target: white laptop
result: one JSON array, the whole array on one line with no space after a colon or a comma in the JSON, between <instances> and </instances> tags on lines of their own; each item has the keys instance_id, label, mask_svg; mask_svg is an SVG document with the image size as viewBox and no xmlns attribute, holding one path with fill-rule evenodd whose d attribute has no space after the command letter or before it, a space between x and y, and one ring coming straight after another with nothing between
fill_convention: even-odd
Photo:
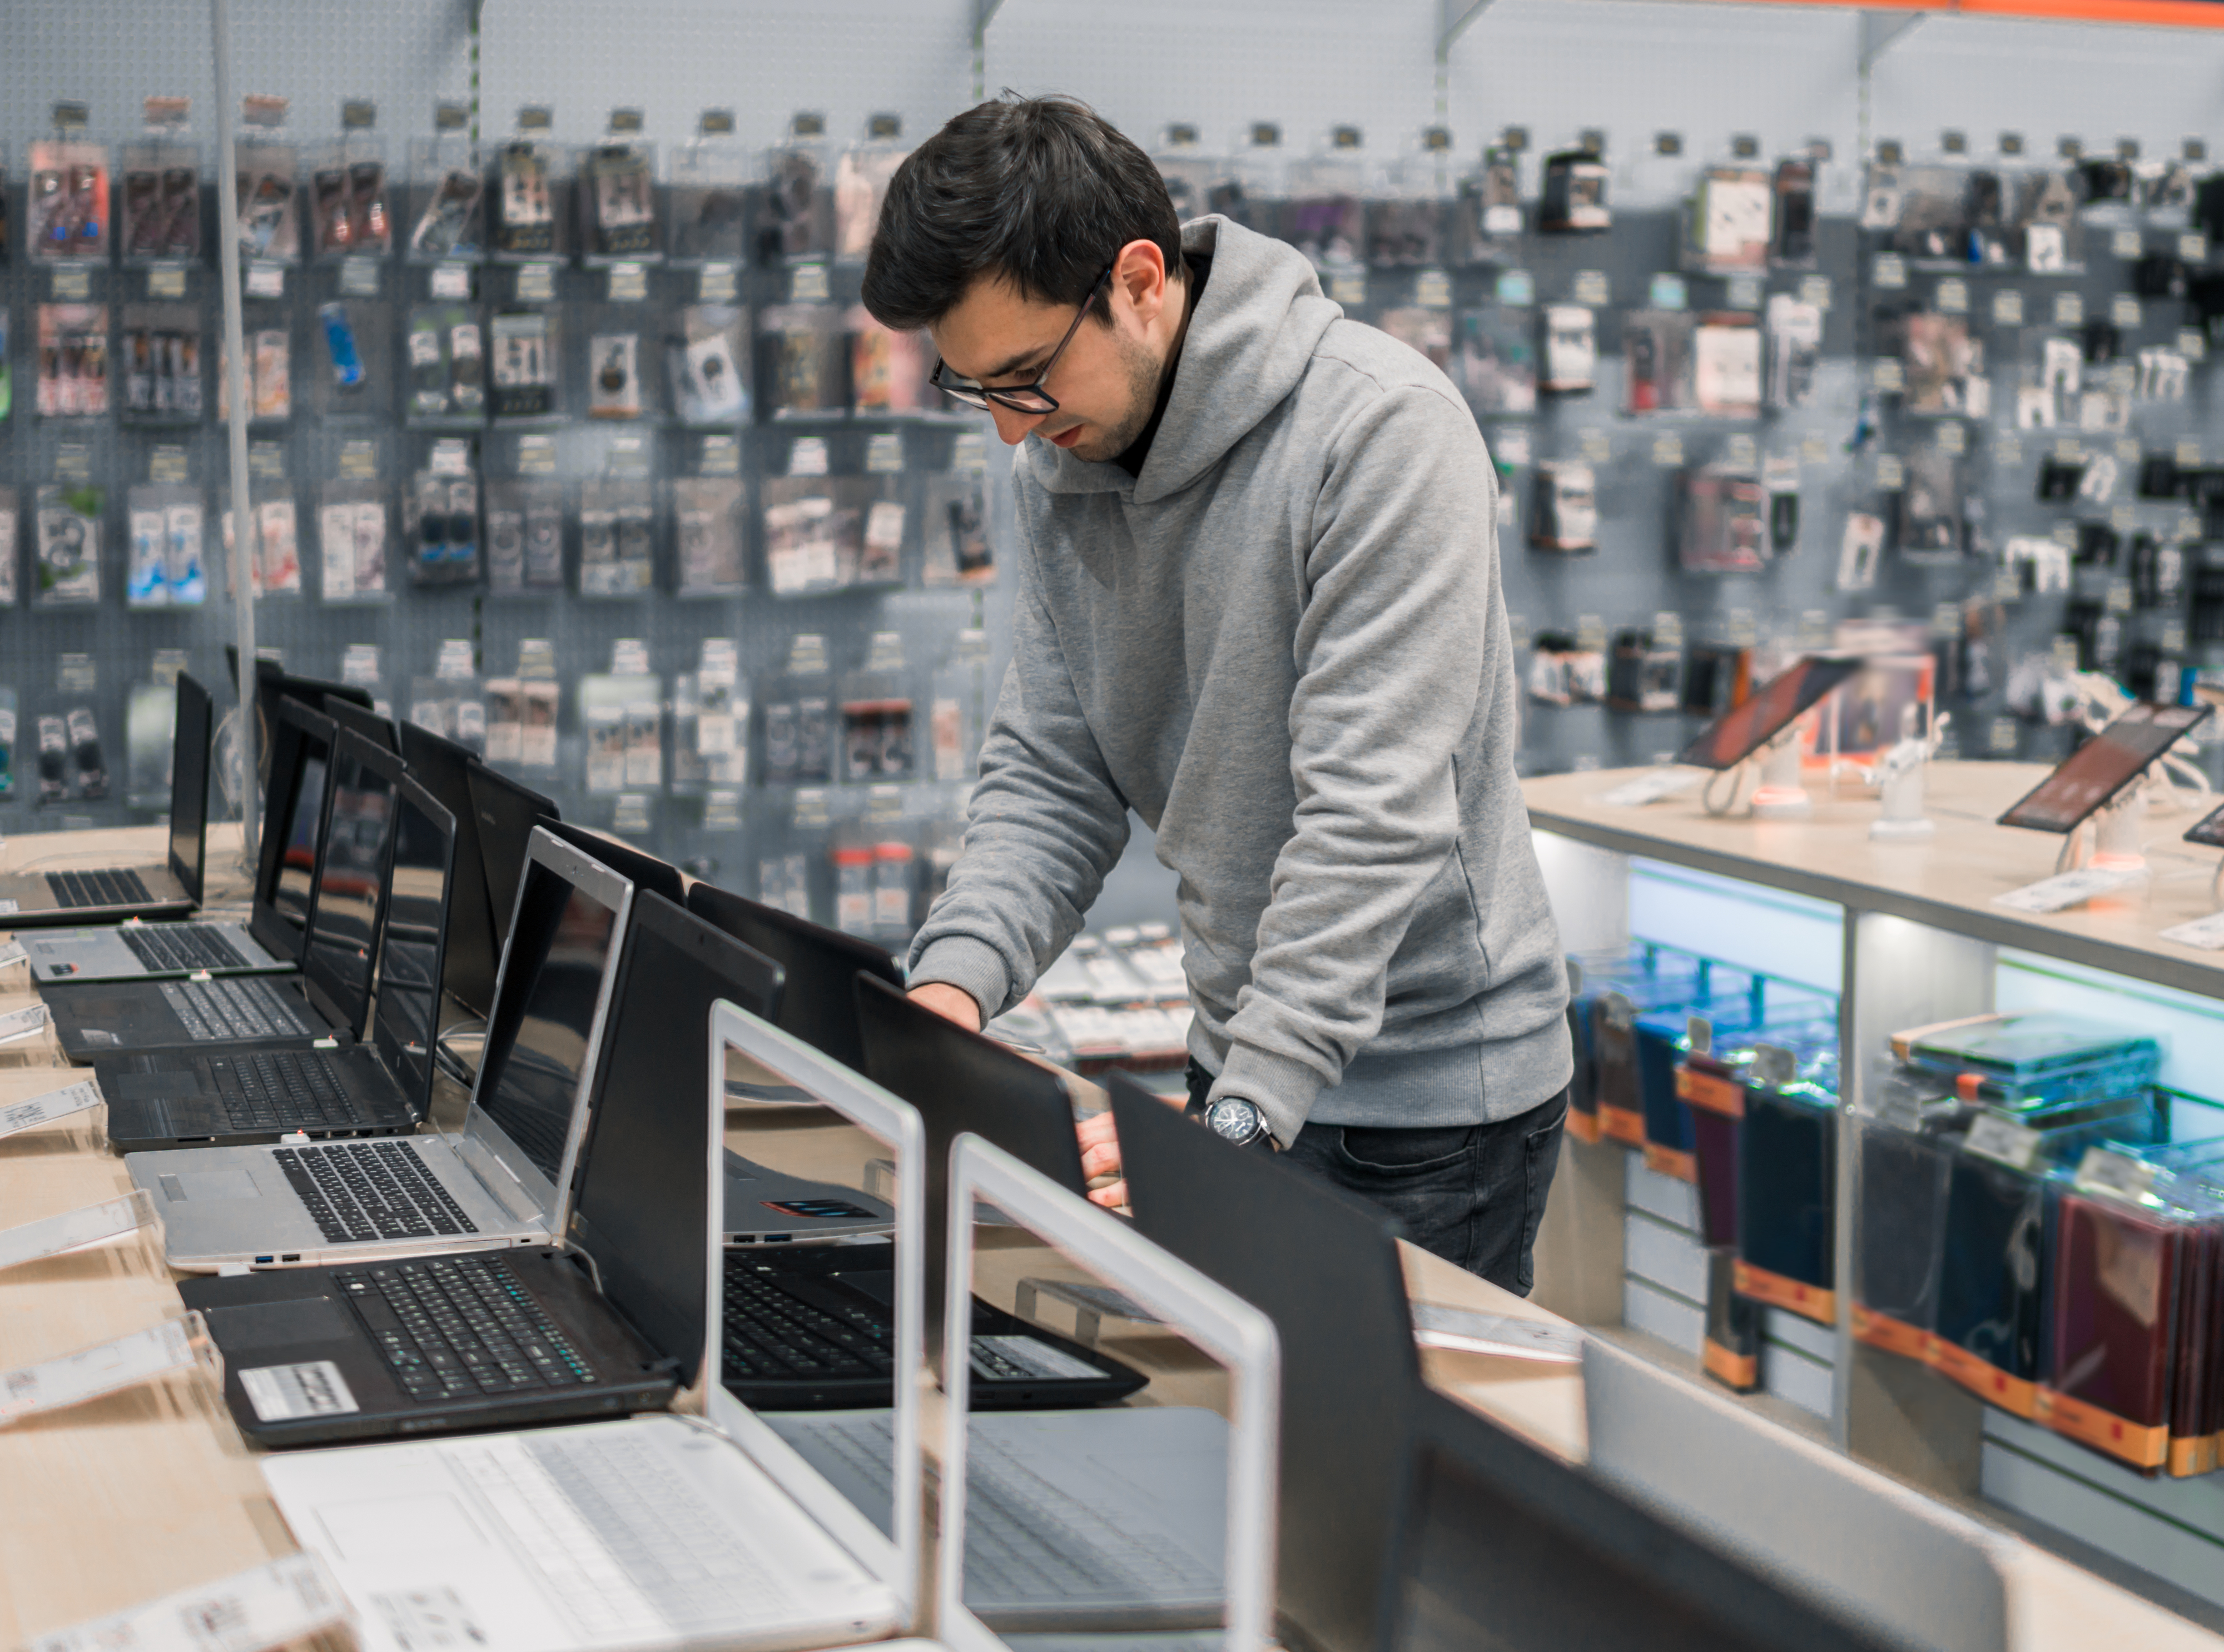
<instances>
[{"instance_id":1,"label":"white laptop","mask_svg":"<svg viewBox=\"0 0 2224 1652\"><path fill-rule=\"evenodd\" d=\"M454 1133L158 1151L125 1156L131 1179L155 1199L172 1266L205 1272L232 1263L260 1267L303 1265L549 1242L561 1234L634 891L629 881L544 830L534 830L497 980L494 1017L463 1130Z\"/></svg>"},{"instance_id":2,"label":"white laptop","mask_svg":"<svg viewBox=\"0 0 2224 1652\"><path fill-rule=\"evenodd\" d=\"M698 1259L704 1340L679 1406L708 1415L673 1415L529 1432L271 1455L262 1466L274 1498L300 1543L328 1563L357 1611L363 1652L602 1652L620 1648L801 1649L879 1639L914 1626L921 1573L919 1381L899 1383L898 1475L908 1513L893 1544L861 1519L753 1416L724 1398L714 1375L723 1290L723 1140L725 1049L745 1043L757 1058L785 1062L804 1048L728 1002L713 1008L704 1162L710 1207ZM894 1203L915 1244L923 1214L923 1125L910 1107L854 1076L813 1089L886 1145L895 1167ZM896 1350L914 1372L925 1367L919 1315L924 1281L915 1260L909 1268Z\"/></svg>"}]
</instances>

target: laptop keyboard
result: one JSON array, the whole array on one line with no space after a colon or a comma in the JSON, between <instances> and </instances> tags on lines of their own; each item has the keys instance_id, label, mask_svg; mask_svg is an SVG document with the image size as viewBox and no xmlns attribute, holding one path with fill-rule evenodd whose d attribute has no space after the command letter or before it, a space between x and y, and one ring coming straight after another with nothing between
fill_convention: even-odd
<instances>
[{"instance_id":1,"label":"laptop keyboard","mask_svg":"<svg viewBox=\"0 0 2224 1652\"><path fill-rule=\"evenodd\" d=\"M221 935L214 926L204 924L177 924L157 926L126 926L116 931L122 941L148 970L184 972L246 968L246 961Z\"/></svg>"},{"instance_id":2,"label":"laptop keyboard","mask_svg":"<svg viewBox=\"0 0 2224 1652\"><path fill-rule=\"evenodd\" d=\"M1223 1587L1221 1570L1165 1535L1121 1523L1052 1485L1009 1447L976 1426L969 1429L965 1509L965 1595L974 1602L1069 1600L1095 1597L1146 1602L1178 1595L1210 1595ZM871 1412L813 1417L802 1430L803 1440L821 1444L871 1486L887 1508L894 1503L894 1441L891 1414Z\"/></svg>"},{"instance_id":3,"label":"laptop keyboard","mask_svg":"<svg viewBox=\"0 0 2224 1652\"><path fill-rule=\"evenodd\" d=\"M80 872L51 872L45 874L48 886L59 905L65 908L116 906L153 904L151 894L136 872L127 869L103 869Z\"/></svg>"},{"instance_id":4,"label":"laptop keyboard","mask_svg":"<svg viewBox=\"0 0 2224 1652\"><path fill-rule=\"evenodd\" d=\"M327 1240L333 1243L467 1235L478 1231L410 1148L395 1140L342 1143L275 1149L274 1159Z\"/></svg>"},{"instance_id":5,"label":"laptop keyboard","mask_svg":"<svg viewBox=\"0 0 2224 1652\"><path fill-rule=\"evenodd\" d=\"M364 1122L361 1111L347 1098L325 1053L274 1052L208 1059L209 1074L218 1088L231 1125L240 1130L354 1126Z\"/></svg>"},{"instance_id":6,"label":"laptop keyboard","mask_svg":"<svg viewBox=\"0 0 2224 1652\"><path fill-rule=\"evenodd\" d=\"M892 1327L886 1317L831 1292L757 1271L745 1258L730 1258L724 1279L723 1321L724 1374L730 1381L770 1378L869 1378L888 1376L892 1371Z\"/></svg>"},{"instance_id":7,"label":"laptop keyboard","mask_svg":"<svg viewBox=\"0 0 2224 1652\"><path fill-rule=\"evenodd\" d=\"M759 1564L736 1523L667 1467L660 1453L635 1436L597 1433L452 1443L442 1453L478 1491L517 1541L515 1552L530 1558L560 1610L586 1636L641 1638L643 1631L756 1625L793 1614L797 1605L785 1579Z\"/></svg>"},{"instance_id":8,"label":"laptop keyboard","mask_svg":"<svg viewBox=\"0 0 2224 1652\"><path fill-rule=\"evenodd\" d=\"M161 983L160 992L186 1029L189 1037L197 1042L246 1041L290 1036L322 1036L322 1029L313 1025L274 987L261 980Z\"/></svg>"},{"instance_id":9,"label":"laptop keyboard","mask_svg":"<svg viewBox=\"0 0 2224 1652\"><path fill-rule=\"evenodd\" d=\"M333 1277L364 1320L404 1391L419 1403L596 1384L593 1370L546 1316L503 1258L471 1256L401 1263L337 1272Z\"/></svg>"}]
</instances>

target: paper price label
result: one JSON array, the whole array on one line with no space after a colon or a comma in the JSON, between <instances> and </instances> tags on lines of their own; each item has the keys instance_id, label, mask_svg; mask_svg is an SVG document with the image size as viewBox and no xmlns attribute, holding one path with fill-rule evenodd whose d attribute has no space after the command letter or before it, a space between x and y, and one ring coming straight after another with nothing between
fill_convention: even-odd
<instances>
[{"instance_id":1,"label":"paper price label","mask_svg":"<svg viewBox=\"0 0 2224 1652\"><path fill-rule=\"evenodd\" d=\"M0 945L0 970L26 962L28 955L21 943L11 941Z\"/></svg>"},{"instance_id":2,"label":"paper price label","mask_svg":"<svg viewBox=\"0 0 2224 1652\"><path fill-rule=\"evenodd\" d=\"M800 788L795 794L791 823L796 828L821 828L831 823L827 794L822 788Z\"/></svg>"},{"instance_id":3,"label":"paper price label","mask_svg":"<svg viewBox=\"0 0 2224 1652\"><path fill-rule=\"evenodd\" d=\"M1600 795L1597 801L1607 807L1639 808L1686 791L1698 782L1702 772L1687 768L1670 767L1658 770L1614 788Z\"/></svg>"},{"instance_id":4,"label":"paper price label","mask_svg":"<svg viewBox=\"0 0 2224 1652\"><path fill-rule=\"evenodd\" d=\"M1611 284L1606 273L1599 270L1577 271L1572 279L1571 292L1573 301L1578 304L1596 306L1606 306L1611 302Z\"/></svg>"},{"instance_id":5,"label":"paper price label","mask_svg":"<svg viewBox=\"0 0 2224 1652\"><path fill-rule=\"evenodd\" d=\"M116 1614L63 1630L30 1643L29 1652L262 1652L303 1639L352 1617L341 1591L319 1558L306 1553L283 1557L211 1585L181 1591Z\"/></svg>"},{"instance_id":6,"label":"paper price label","mask_svg":"<svg viewBox=\"0 0 2224 1652\"><path fill-rule=\"evenodd\" d=\"M1413 301L1419 307L1447 310L1452 305L1452 288L1450 275L1443 270L1424 270L1416 276Z\"/></svg>"},{"instance_id":7,"label":"paper price label","mask_svg":"<svg viewBox=\"0 0 2224 1652\"><path fill-rule=\"evenodd\" d=\"M635 638L619 638L613 642L611 673L616 676L642 676L648 674L648 651L645 640Z\"/></svg>"},{"instance_id":8,"label":"paper price label","mask_svg":"<svg viewBox=\"0 0 2224 1652\"><path fill-rule=\"evenodd\" d=\"M555 270L553 265L542 263L521 266L515 272L514 291L519 303L545 303L553 301L555 295Z\"/></svg>"},{"instance_id":9,"label":"paper price label","mask_svg":"<svg viewBox=\"0 0 2224 1652\"><path fill-rule=\"evenodd\" d=\"M2171 927L2160 932L2161 938L2178 944L2208 951L2224 949L2224 911L2201 918Z\"/></svg>"},{"instance_id":10,"label":"paper price label","mask_svg":"<svg viewBox=\"0 0 2224 1652\"><path fill-rule=\"evenodd\" d=\"M1993 898L1994 903L2021 911L2043 914L2061 911L2138 880L2139 873L2086 868L2053 876Z\"/></svg>"},{"instance_id":11,"label":"paper price label","mask_svg":"<svg viewBox=\"0 0 2224 1652\"><path fill-rule=\"evenodd\" d=\"M1988 1113L1974 1121L1963 1144L1964 1151L2019 1170L2028 1170L2035 1159L2041 1139L2040 1132Z\"/></svg>"},{"instance_id":12,"label":"paper price label","mask_svg":"<svg viewBox=\"0 0 2224 1652\"><path fill-rule=\"evenodd\" d=\"M2139 230L2132 227L2115 230L2111 238L2113 254L2117 259L2135 260L2143 255L2143 239Z\"/></svg>"},{"instance_id":13,"label":"paper price label","mask_svg":"<svg viewBox=\"0 0 2224 1652\"><path fill-rule=\"evenodd\" d=\"M2057 326L2080 326L2084 321L2084 307L2082 295L2075 292L2062 292L2055 294L2053 303L2053 321Z\"/></svg>"},{"instance_id":14,"label":"paper price label","mask_svg":"<svg viewBox=\"0 0 2224 1652\"><path fill-rule=\"evenodd\" d=\"M2111 300L2111 322L2119 328L2137 328L2141 325L2142 311L2139 298L2131 294L2117 294Z\"/></svg>"},{"instance_id":15,"label":"paper price label","mask_svg":"<svg viewBox=\"0 0 2224 1652\"><path fill-rule=\"evenodd\" d=\"M1580 1363L1583 1333L1575 1326L1418 1302L1412 1306L1416 1342L1421 1346L1549 1363Z\"/></svg>"},{"instance_id":16,"label":"paper price label","mask_svg":"<svg viewBox=\"0 0 2224 1652\"><path fill-rule=\"evenodd\" d=\"M1332 275L1329 281L1330 296L1334 302L1343 306L1363 306L1367 300L1367 282L1364 274L1350 273Z\"/></svg>"},{"instance_id":17,"label":"paper price label","mask_svg":"<svg viewBox=\"0 0 2224 1652\"><path fill-rule=\"evenodd\" d=\"M1936 290L1936 307L1942 314L1966 314L1969 308L1969 292L1967 283L1960 279L1949 277L1940 281Z\"/></svg>"},{"instance_id":18,"label":"paper price label","mask_svg":"<svg viewBox=\"0 0 2224 1652\"><path fill-rule=\"evenodd\" d=\"M1764 296L1764 288L1761 278L1756 274L1744 274L1731 276L1726 284L1724 302L1733 310L1755 311L1760 308Z\"/></svg>"},{"instance_id":19,"label":"paper price label","mask_svg":"<svg viewBox=\"0 0 2224 1652\"><path fill-rule=\"evenodd\" d=\"M1681 437L1672 432L1655 437L1652 448L1652 463L1660 468L1679 468L1684 463L1685 457Z\"/></svg>"},{"instance_id":20,"label":"paper price label","mask_svg":"<svg viewBox=\"0 0 2224 1652\"><path fill-rule=\"evenodd\" d=\"M52 1013L43 1002L0 1016L0 1044L35 1035L49 1025Z\"/></svg>"},{"instance_id":21,"label":"paper price label","mask_svg":"<svg viewBox=\"0 0 2224 1652\"><path fill-rule=\"evenodd\" d=\"M0 1231L0 1270L89 1246L148 1225L153 1215L151 1197L142 1189L133 1194Z\"/></svg>"},{"instance_id":22,"label":"paper price label","mask_svg":"<svg viewBox=\"0 0 2224 1652\"><path fill-rule=\"evenodd\" d=\"M70 1116L101 1104L104 1099L96 1083L89 1080L22 1102L0 1106L0 1138L4 1138L63 1117Z\"/></svg>"},{"instance_id":23,"label":"paper price label","mask_svg":"<svg viewBox=\"0 0 2224 1652\"><path fill-rule=\"evenodd\" d=\"M793 303L823 301L827 299L829 292L827 267L823 263L812 262L797 265L791 270L789 300Z\"/></svg>"},{"instance_id":24,"label":"paper price label","mask_svg":"<svg viewBox=\"0 0 2224 1652\"><path fill-rule=\"evenodd\" d=\"M609 268L607 274L607 291L609 301L615 303L642 301L648 297L648 271L643 264L631 262L615 264Z\"/></svg>"},{"instance_id":25,"label":"paper price label","mask_svg":"<svg viewBox=\"0 0 2224 1652\"><path fill-rule=\"evenodd\" d=\"M2024 319L2024 305L2021 293L2013 289L2004 288L1995 291L1992 300L1992 318L1995 325L2008 326L2022 325Z\"/></svg>"},{"instance_id":26,"label":"paper price label","mask_svg":"<svg viewBox=\"0 0 2224 1652\"><path fill-rule=\"evenodd\" d=\"M173 1321L55 1359L0 1373L0 1427L28 1415L72 1406L194 1365L193 1340L199 1329L199 1315Z\"/></svg>"},{"instance_id":27,"label":"paper price label","mask_svg":"<svg viewBox=\"0 0 2224 1652\"><path fill-rule=\"evenodd\" d=\"M433 267L430 273L428 291L434 300L467 300L471 295L471 267L458 263L444 263Z\"/></svg>"},{"instance_id":28,"label":"paper price label","mask_svg":"<svg viewBox=\"0 0 2224 1652\"><path fill-rule=\"evenodd\" d=\"M703 265L698 272L698 302L707 304L730 304L735 300L737 290L737 268L731 263L717 262Z\"/></svg>"},{"instance_id":29,"label":"paper price label","mask_svg":"<svg viewBox=\"0 0 2224 1652\"><path fill-rule=\"evenodd\" d=\"M2148 1201L2156 1173L2157 1166L2101 1147L2088 1148L2076 1173L2075 1182L2078 1189L2139 1202Z\"/></svg>"},{"instance_id":30,"label":"paper price label","mask_svg":"<svg viewBox=\"0 0 2224 1652\"><path fill-rule=\"evenodd\" d=\"M1832 287L1830 279L1828 275L1813 274L1802 277L1798 284L1798 292L1800 300L1826 310L1830 307L1832 300Z\"/></svg>"}]
</instances>

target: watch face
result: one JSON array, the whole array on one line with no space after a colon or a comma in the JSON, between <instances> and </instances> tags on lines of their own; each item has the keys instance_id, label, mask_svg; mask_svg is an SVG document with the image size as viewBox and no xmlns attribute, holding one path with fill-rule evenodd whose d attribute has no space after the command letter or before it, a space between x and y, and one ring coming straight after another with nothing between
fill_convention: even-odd
<instances>
[{"instance_id":1,"label":"watch face","mask_svg":"<svg viewBox=\"0 0 2224 1652\"><path fill-rule=\"evenodd\" d=\"M1240 1099L1228 1098L1215 1103L1208 1112L1207 1121L1215 1132L1233 1142L1244 1143L1257 1133L1261 1126L1260 1117L1253 1104Z\"/></svg>"}]
</instances>

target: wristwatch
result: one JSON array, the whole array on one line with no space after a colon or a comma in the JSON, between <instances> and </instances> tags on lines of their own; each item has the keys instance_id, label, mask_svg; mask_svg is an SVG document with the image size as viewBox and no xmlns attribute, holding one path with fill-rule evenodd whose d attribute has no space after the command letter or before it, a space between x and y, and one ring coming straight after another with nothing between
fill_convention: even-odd
<instances>
[{"instance_id":1,"label":"wristwatch","mask_svg":"<svg viewBox=\"0 0 2224 1652\"><path fill-rule=\"evenodd\" d=\"M1209 1105L1204 1113L1204 1122L1215 1133L1232 1144L1270 1151L1279 1150L1261 1112L1254 1103L1241 1097L1224 1096Z\"/></svg>"}]
</instances>

